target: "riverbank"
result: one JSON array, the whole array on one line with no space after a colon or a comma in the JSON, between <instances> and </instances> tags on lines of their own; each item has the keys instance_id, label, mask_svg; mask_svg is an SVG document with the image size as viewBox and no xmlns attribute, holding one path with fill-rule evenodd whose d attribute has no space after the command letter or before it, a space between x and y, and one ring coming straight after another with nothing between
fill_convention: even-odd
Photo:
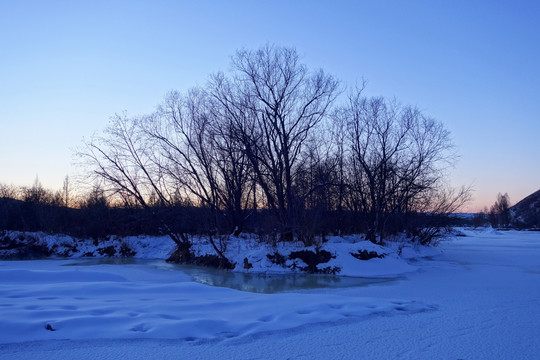
<instances>
[{"instance_id":1,"label":"riverbank","mask_svg":"<svg viewBox=\"0 0 540 360\"><path fill-rule=\"evenodd\" d=\"M329 236L317 245L306 247L300 242L273 242L263 241L255 235L246 234L239 237L227 236L216 242L222 252L234 266L233 271L253 274L318 273L360 277L381 276L389 276L418 270L411 260L438 254L439 250L432 246L423 246L409 242L401 236L388 239L384 245L377 245L363 239L362 235L338 236ZM168 259L175 249L175 243L166 236L157 237L153 236L109 237L101 240L85 239L78 239L65 235L53 235L42 233L4 232L0 235L0 259L71 259L84 258L88 259L119 258L148 259ZM217 255L208 238L195 236L191 238L194 256Z\"/></svg>"}]
</instances>

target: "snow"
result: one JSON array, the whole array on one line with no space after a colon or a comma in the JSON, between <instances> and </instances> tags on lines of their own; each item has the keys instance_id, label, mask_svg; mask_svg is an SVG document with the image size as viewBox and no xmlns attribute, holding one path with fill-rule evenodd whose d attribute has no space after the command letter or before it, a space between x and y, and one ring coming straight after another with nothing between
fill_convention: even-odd
<instances>
[{"instance_id":1,"label":"snow","mask_svg":"<svg viewBox=\"0 0 540 360\"><path fill-rule=\"evenodd\" d=\"M244 336L255 333L288 329L311 323L336 321L344 318L364 316L376 312L408 311L413 312L429 310L429 306L418 302L393 299L375 299L335 294L311 294L303 298L297 293L259 294L208 286L194 282L184 273L146 265L111 265L78 263L67 260L5 261L0 267L0 281L2 285L3 300L0 306L1 315L2 342L18 342L22 337L27 341L58 339L140 338L142 333L147 338L174 339L217 339ZM44 331L48 324L56 331Z\"/></svg>"},{"instance_id":2,"label":"snow","mask_svg":"<svg viewBox=\"0 0 540 360\"><path fill-rule=\"evenodd\" d=\"M396 359L483 359L504 358L535 359L540 351L540 338L536 336L540 314L540 232L530 232L461 229L462 236L442 241L438 248L426 248L395 242L380 249L357 238L343 239L332 238L323 246L338 255L362 248L387 254L384 258L361 261L352 257L338 256L331 260L345 272L393 279L361 286L287 291L269 294L242 291L194 282L188 272L164 265L162 260L120 264L74 258L65 260L0 261L0 359L94 359L98 358L117 359L180 358L201 359L282 359L303 357L313 359L343 358ZM240 245L229 244L227 251L233 252L235 246L245 246L258 269L273 269L250 241ZM155 252L166 255L158 241L153 241ZM133 242L139 241L142 249L145 239L132 238Z\"/></svg>"},{"instance_id":3,"label":"snow","mask_svg":"<svg viewBox=\"0 0 540 360\"><path fill-rule=\"evenodd\" d=\"M360 277L389 276L416 271L417 267L409 262L410 258L430 256L439 252L436 248L419 246L409 243L401 236L392 239L384 247L365 240L360 236L348 236L344 237L332 236L317 246L306 247L301 243L286 243L280 242L276 244L261 242L256 236L244 235L240 237L230 236L223 240L223 253L235 265L234 272L277 274L287 274L293 272L303 272L298 268L307 266L301 259L286 260L285 266L273 263L267 255L279 254L286 257L293 251L309 250L314 252L318 249L330 252L333 258L327 263L318 264L318 269L335 268L338 275ZM40 233L5 232L13 239L23 236L39 245L46 246L53 256L76 258L104 258L108 256L104 250L112 246L118 258L123 245L135 252L137 259L167 259L175 249L175 243L167 236L155 237L143 236L111 237L105 242L99 242L89 239L77 239L64 235L51 235ZM216 254L213 247L206 237L192 237L193 249L195 255ZM373 259L368 262L359 260L350 255L362 250L384 255L384 259ZM244 268L245 259L252 266L248 269Z\"/></svg>"}]
</instances>

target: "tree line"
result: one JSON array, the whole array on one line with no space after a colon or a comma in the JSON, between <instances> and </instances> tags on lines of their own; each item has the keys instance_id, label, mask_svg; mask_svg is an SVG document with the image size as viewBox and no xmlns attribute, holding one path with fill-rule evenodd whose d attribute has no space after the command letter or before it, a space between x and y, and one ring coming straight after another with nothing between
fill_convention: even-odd
<instances>
[{"instance_id":1,"label":"tree line","mask_svg":"<svg viewBox=\"0 0 540 360\"><path fill-rule=\"evenodd\" d=\"M362 85L344 92L338 80L321 70L311 71L304 65L295 49L268 45L256 50L240 50L231 58L231 72L212 74L205 86L193 88L184 93L170 91L154 113L142 116L115 115L102 135L92 138L79 154L90 178L108 194L128 207L165 208L188 204L208 210L207 227L209 235L241 233L253 215L265 211L265 222L258 227L284 241L299 240L308 245L324 233L361 232L377 244L390 234L401 231L422 242L428 242L439 233L440 227L426 227L425 222L457 210L469 197L469 189L452 189L445 184L446 170L456 161L449 133L442 124L413 107L380 97L365 97ZM185 236L170 234L180 247L189 248L189 242Z\"/></svg>"},{"instance_id":2,"label":"tree line","mask_svg":"<svg viewBox=\"0 0 540 360\"><path fill-rule=\"evenodd\" d=\"M490 225L494 228L505 229L523 229L536 230L540 229L540 190L523 199L512 207L509 196L507 193L497 195L496 200L490 207L486 207L474 216L473 221L473 226L483 226Z\"/></svg>"},{"instance_id":3,"label":"tree line","mask_svg":"<svg viewBox=\"0 0 540 360\"><path fill-rule=\"evenodd\" d=\"M171 91L153 113L141 116L115 115L103 133L88 140L78 154L86 180L109 201L124 209L136 209L152 218L158 229L172 238L178 246L177 261L189 262L191 242L187 225L195 213L199 229L209 237L218 255L223 256L218 240L223 236L245 232L258 233L278 241L300 241L307 245L314 244L328 234L363 233L371 242L380 243L391 234L404 231L414 242L429 243L440 234L447 222L445 216L457 210L470 198L470 188L453 189L446 184L447 170L454 164L456 157L449 133L442 123L426 115L416 107L403 105L393 99L364 96L364 85L347 89L334 77L321 70L309 70L294 48L267 45L255 50L238 50L231 60L231 71L211 74L207 84L183 92ZM178 209L190 209L191 216L175 214Z\"/></svg>"}]
</instances>

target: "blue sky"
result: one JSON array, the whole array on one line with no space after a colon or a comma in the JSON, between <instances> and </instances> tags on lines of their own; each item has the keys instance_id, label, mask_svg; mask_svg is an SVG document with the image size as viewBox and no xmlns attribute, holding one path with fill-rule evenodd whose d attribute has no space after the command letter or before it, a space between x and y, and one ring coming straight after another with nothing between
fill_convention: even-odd
<instances>
[{"instance_id":1,"label":"blue sky","mask_svg":"<svg viewBox=\"0 0 540 360\"><path fill-rule=\"evenodd\" d=\"M513 203L540 188L540 4L536 1L169 1L47 1L2 0L0 4L0 184L31 185L37 175L45 187L59 189L65 176L74 174L72 153L82 141L105 127L110 116L125 111L133 115L151 112L169 90L183 90L205 83L210 73L228 70L230 57L239 48L256 48L268 42L296 48L310 68L322 68L350 86L367 79L366 95L380 95L397 98L402 103L415 105L448 127L461 158L450 177L453 185L474 185L474 200L466 210L477 210L494 202L498 192L508 192Z\"/></svg>"}]
</instances>

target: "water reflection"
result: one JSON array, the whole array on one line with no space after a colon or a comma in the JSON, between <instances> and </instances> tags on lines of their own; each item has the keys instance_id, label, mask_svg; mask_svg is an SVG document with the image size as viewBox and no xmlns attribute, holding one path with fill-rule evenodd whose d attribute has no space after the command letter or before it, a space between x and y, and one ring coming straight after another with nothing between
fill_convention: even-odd
<instances>
[{"instance_id":1,"label":"water reflection","mask_svg":"<svg viewBox=\"0 0 540 360\"><path fill-rule=\"evenodd\" d=\"M203 267L180 265L175 265L167 264L177 268L192 277L194 281L211 286L226 287L243 291L261 293L275 293L289 291L307 290L321 288L339 288L365 286L386 283L395 281L399 278L366 278L316 274L263 274L234 272Z\"/></svg>"},{"instance_id":2,"label":"water reflection","mask_svg":"<svg viewBox=\"0 0 540 360\"><path fill-rule=\"evenodd\" d=\"M212 286L225 287L243 291L259 293L272 293L327 288L359 287L392 282L400 279L399 277L385 278L350 277L333 275L311 274L264 274L236 272L205 267L188 265L171 264L161 260L145 260L129 258L103 258L101 259L88 259L71 262L66 266L81 265L125 265L130 264L145 265L162 270L173 271L180 271L190 276L196 282Z\"/></svg>"}]
</instances>

